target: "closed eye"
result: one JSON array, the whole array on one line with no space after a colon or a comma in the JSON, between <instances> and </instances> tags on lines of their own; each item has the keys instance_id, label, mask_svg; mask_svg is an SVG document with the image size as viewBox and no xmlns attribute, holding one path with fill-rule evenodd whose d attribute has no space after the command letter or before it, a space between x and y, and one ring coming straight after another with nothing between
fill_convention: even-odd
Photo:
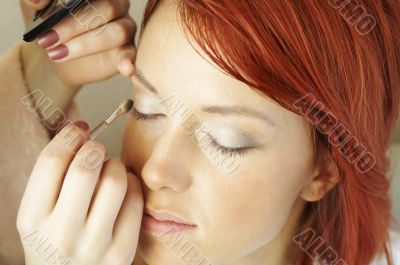
<instances>
[{"instance_id":1,"label":"closed eye","mask_svg":"<svg viewBox=\"0 0 400 265\"><path fill-rule=\"evenodd\" d=\"M163 114L146 114L139 112L134 106L131 111L131 113L135 119L140 120L157 120L165 117L165 115Z\"/></svg>"},{"instance_id":2,"label":"closed eye","mask_svg":"<svg viewBox=\"0 0 400 265\"><path fill-rule=\"evenodd\" d=\"M243 155L247 153L253 147L235 147L237 148L222 146L224 145L219 144L215 138L208 133L207 134L208 140L212 147L216 149L216 150L220 152L224 155L235 155L235 154L239 155Z\"/></svg>"}]
</instances>

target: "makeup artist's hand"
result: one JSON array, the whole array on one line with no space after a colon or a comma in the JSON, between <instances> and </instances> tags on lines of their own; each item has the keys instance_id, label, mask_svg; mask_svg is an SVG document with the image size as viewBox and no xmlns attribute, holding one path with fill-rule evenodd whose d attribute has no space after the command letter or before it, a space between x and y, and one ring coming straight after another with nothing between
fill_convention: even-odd
<instances>
[{"instance_id":1,"label":"makeup artist's hand","mask_svg":"<svg viewBox=\"0 0 400 265\"><path fill-rule=\"evenodd\" d=\"M43 63L51 63L49 57L58 63L52 65L59 78L69 87L74 88L79 88L86 84L99 81L110 77L120 72L124 75L129 75L133 73L134 69L133 63L136 53L133 41L136 30L136 24L129 14L130 0L97 0L91 2L77 13L55 26L52 31L39 38L38 43L43 49L43 53L46 59ZM34 11L43 9L51 0L20 0L26 24L30 23ZM37 52L38 45L34 45L26 44L33 52Z\"/></svg>"},{"instance_id":2,"label":"makeup artist's hand","mask_svg":"<svg viewBox=\"0 0 400 265\"><path fill-rule=\"evenodd\" d=\"M24 74L28 88L31 92L39 90L44 98L50 99L51 105L36 103L39 107L38 112L45 112L41 116L45 117L43 122L52 124L53 117L48 113L58 113L61 109L65 114L80 88L87 84L107 79L119 72L124 75L130 75L134 70L133 64L136 54L136 50L133 43L136 27L135 23L128 13L130 0L97 0L91 2L77 13L66 19L60 24L54 27L53 31L42 37L37 42L23 44L21 55ZM34 11L43 9L51 0L20 0L21 7L24 19L26 25L31 22ZM49 57L58 58L55 62ZM34 100L40 100L37 96ZM61 60L61 55L65 56Z\"/></svg>"},{"instance_id":3,"label":"makeup artist's hand","mask_svg":"<svg viewBox=\"0 0 400 265\"><path fill-rule=\"evenodd\" d=\"M109 160L103 163L105 155L105 149L100 143L93 141L84 142L87 132L71 124L65 127L45 148L40 155L29 179L19 210L17 220L17 226L24 248L26 265L53 264L67 264L82 265L86 264L107 265L130 265L133 261L136 251L143 209L143 197L140 181L135 175L126 172L124 165L119 160Z\"/></svg>"}]
</instances>

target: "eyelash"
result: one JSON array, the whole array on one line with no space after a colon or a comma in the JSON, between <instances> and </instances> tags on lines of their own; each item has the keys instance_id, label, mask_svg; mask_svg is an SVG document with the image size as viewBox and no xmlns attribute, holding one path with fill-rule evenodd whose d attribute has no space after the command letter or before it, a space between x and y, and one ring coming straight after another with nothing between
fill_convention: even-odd
<instances>
[{"instance_id":1,"label":"eyelash","mask_svg":"<svg viewBox=\"0 0 400 265\"><path fill-rule=\"evenodd\" d=\"M214 149L220 152L224 155L244 155L252 148L250 147L230 148L223 146L218 143L214 137L213 137L208 133L207 132L208 140L209 142ZM143 121L150 120L157 120L162 118L166 115L160 114L144 114L138 111L134 108L132 108L131 113L134 117L135 119L140 120L145 120Z\"/></svg>"},{"instance_id":2,"label":"eyelash","mask_svg":"<svg viewBox=\"0 0 400 265\"><path fill-rule=\"evenodd\" d=\"M212 137L208 132L207 134L209 142L217 151L221 152L221 154L226 155L245 155L251 148L252 147L248 147L230 148L226 147L219 144L214 137Z\"/></svg>"},{"instance_id":3,"label":"eyelash","mask_svg":"<svg viewBox=\"0 0 400 265\"><path fill-rule=\"evenodd\" d=\"M131 111L131 114L138 120L157 120L162 118L166 115L160 114L144 114L138 111L133 107Z\"/></svg>"}]
</instances>

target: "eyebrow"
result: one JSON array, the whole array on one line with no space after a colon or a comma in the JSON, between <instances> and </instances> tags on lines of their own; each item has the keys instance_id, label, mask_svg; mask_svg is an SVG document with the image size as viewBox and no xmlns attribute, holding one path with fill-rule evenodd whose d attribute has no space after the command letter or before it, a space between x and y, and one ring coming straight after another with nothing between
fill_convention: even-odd
<instances>
[{"instance_id":1,"label":"eyebrow","mask_svg":"<svg viewBox=\"0 0 400 265\"><path fill-rule=\"evenodd\" d=\"M208 105L210 106L204 106L201 108L202 112L205 112L213 114L230 115L242 116L246 117L250 116L264 121L270 125L277 127L279 127L276 122L267 115L262 112L249 108L240 106L214 106ZM140 82L150 91L158 95L157 89L147 80L138 68L135 75Z\"/></svg>"},{"instance_id":2,"label":"eyebrow","mask_svg":"<svg viewBox=\"0 0 400 265\"><path fill-rule=\"evenodd\" d=\"M248 117L249 116L262 120L273 126L278 127L277 123L267 115L263 113L250 108L243 107L239 106L205 106L201 108L203 112L220 114L223 115L232 115Z\"/></svg>"},{"instance_id":3,"label":"eyebrow","mask_svg":"<svg viewBox=\"0 0 400 265\"><path fill-rule=\"evenodd\" d=\"M158 94L158 92L156 88L146 79L139 69L137 69L136 72L135 76L147 89L156 94Z\"/></svg>"}]
</instances>

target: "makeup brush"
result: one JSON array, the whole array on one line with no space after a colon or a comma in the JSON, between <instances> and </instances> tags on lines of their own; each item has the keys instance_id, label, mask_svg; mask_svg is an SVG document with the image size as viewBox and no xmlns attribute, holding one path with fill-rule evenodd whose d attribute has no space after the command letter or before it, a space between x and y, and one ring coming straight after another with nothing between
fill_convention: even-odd
<instances>
[{"instance_id":1,"label":"makeup brush","mask_svg":"<svg viewBox=\"0 0 400 265\"><path fill-rule=\"evenodd\" d=\"M93 140L106 128L114 121L119 117L127 113L132 109L134 101L130 100L123 101L125 102L120 103L118 108L104 121L103 121L92 130L89 135L89 140Z\"/></svg>"}]
</instances>

